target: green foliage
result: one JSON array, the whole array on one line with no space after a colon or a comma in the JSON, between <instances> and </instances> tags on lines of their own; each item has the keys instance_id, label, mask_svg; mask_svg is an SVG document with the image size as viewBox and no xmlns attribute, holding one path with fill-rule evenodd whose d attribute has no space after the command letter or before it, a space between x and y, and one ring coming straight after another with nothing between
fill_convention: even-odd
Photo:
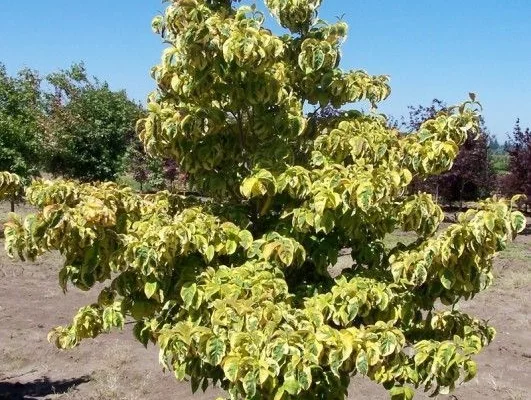
<instances>
[{"instance_id":1,"label":"green foliage","mask_svg":"<svg viewBox=\"0 0 531 400\"><path fill-rule=\"evenodd\" d=\"M492 152L490 156L491 158L494 171L499 175L502 174L506 174L509 170L509 156L507 153L503 152Z\"/></svg>"},{"instance_id":2,"label":"green foliage","mask_svg":"<svg viewBox=\"0 0 531 400\"><path fill-rule=\"evenodd\" d=\"M42 87L40 78L36 72L29 70L21 70L16 77L9 76L4 66L0 64L0 169L17 174L26 181L44 171L86 181L115 179L122 166L126 147L133 136L135 121L143 115L140 107L127 99L125 92L112 92L107 84L88 78L83 64L72 66L69 70L51 74L46 78L52 89Z\"/></svg>"},{"instance_id":3,"label":"green foliage","mask_svg":"<svg viewBox=\"0 0 531 400\"><path fill-rule=\"evenodd\" d=\"M129 142L133 134L136 120L142 116L142 111L139 106L127 98L125 91L112 91L106 83L88 77L85 68L82 64L74 64L70 69L49 75L47 79L54 89L52 93L47 94L47 108L46 131L47 139L45 143L46 161L46 169L53 174L86 181L96 181L115 180L122 169L124 156Z\"/></svg>"},{"instance_id":4,"label":"green foliage","mask_svg":"<svg viewBox=\"0 0 531 400\"><path fill-rule=\"evenodd\" d=\"M14 173L26 179L39 173L40 160L40 149L42 142L42 128L40 123L42 119L40 80L39 76L33 71L27 69L21 70L14 78L8 75L5 67L0 63L0 169Z\"/></svg>"},{"instance_id":5,"label":"green foliage","mask_svg":"<svg viewBox=\"0 0 531 400\"><path fill-rule=\"evenodd\" d=\"M265 2L282 25L294 33L278 36L263 27L264 16L251 7L234 7L230 1L181 0L172 2L152 26L173 46L164 51L161 64L152 70L159 89L150 96L147 116L138 123L139 134L151 154L173 158L205 197L199 198L175 196L167 191L145 196L112 183L80 184L69 181L35 181L26 190L27 200L41 211L22 220L14 216L5 228L7 253L30 259L56 248L66 257L58 278L64 291L70 285L89 291L99 282L105 283L96 303L80 309L69 326L54 329L48 338L61 348L69 348L114 328L121 328L128 317L135 321L134 335L143 344L154 343L160 348L160 363L179 379L189 379L194 391L218 383L234 399L345 399L351 375L360 374L387 388L392 399L412 399L415 387L442 394L476 375L476 365L472 358L494 338L494 328L453 308L454 304L487 288L492 280L492 258L526 225L523 215L514 209L514 201L491 199L459 217L458 222L437 234L443 213L430 194L406 195L412 180L448 171L469 134L479 127L474 99L422 123L417 131L406 136L391 128L384 116L342 111L323 119L304 112L305 103L338 106L364 99L375 105L389 94L388 78L359 71L343 72L338 66L346 25L315 20L320 1L298 0ZM386 248L384 237L398 228L413 232L415 241ZM332 278L328 268L345 248L350 249L353 264Z\"/></svg>"}]
</instances>

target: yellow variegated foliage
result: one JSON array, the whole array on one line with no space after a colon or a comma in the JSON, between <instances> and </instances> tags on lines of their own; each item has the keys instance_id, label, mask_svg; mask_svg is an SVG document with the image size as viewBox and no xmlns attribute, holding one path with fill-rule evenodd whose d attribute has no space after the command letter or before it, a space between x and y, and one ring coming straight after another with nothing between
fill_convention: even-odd
<instances>
[{"instance_id":1,"label":"yellow variegated foliage","mask_svg":"<svg viewBox=\"0 0 531 400\"><path fill-rule=\"evenodd\" d=\"M478 124L474 100L441 113L407 136L390 127L383 115L345 110L330 118L307 112L307 104L340 107L354 101L368 101L374 107L390 93L387 77L340 69L341 45L348 31L345 23L328 24L318 19L319 0L265 0L271 14L291 33L280 36L265 28L265 16L254 7L240 6L229 0L174 0L152 26L169 45L152 73L158 88L149 98L147 117L138 122L138 133L151 155L173 157L203 197L183 197L164 192L145 196L111 183L81 184L70 181L35 181L26 188L26 199L40 211L23 219L13 216L5 228L7 253L31 260L46 251L58 250L66 259L59 276L61 286L89 290L104 282L96 303L80 309L69 326L54 329L48 338L64 349L134 320L134 334L142 344L155 343L160 349L160 363L179 379L189 379L194 390L218 383L232 399L277 400L300 399L345 399L351 375L360 374L387 388L392 399L412 399L415 387L442 393L475 376L477 367L472 357L491 341L495 331L487 324L455 310L453 305L486 289L492 281L492 257L525 227L525 217L513 208L515 202L492 198L460 216L456 223L440 231L443 212L429 194L407 194L413 177L423 178L449 169L468 135L474 135ZM385 246L384 237L396 229L412 232L418 239L408 245ZM331 276L330 268L344 249L349 249L353 265ZM20 181L13 175L0 173L0 195L14 191Z\"/></svg>"},{"instance_id":2,"label":"yellow variegated foliage","mask_svg":"<svg viewBox=\"0 0 531 400\"><path fill-rule=\"evenodd\" d=\"M23 190L22 179L17 175L12 173L6 172L0 172L0 200L11 198L21 192L22 188Z\"/></svg>"}]
</instances>

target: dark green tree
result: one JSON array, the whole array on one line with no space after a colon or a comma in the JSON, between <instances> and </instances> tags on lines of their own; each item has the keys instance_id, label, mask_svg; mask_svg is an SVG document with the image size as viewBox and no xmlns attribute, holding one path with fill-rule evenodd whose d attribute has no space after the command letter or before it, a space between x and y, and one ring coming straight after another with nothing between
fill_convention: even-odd
<instances>
[{"instance_id":1,"label":"dark green tree","mask_svg":"<svg viewBox=\"0 0 531 400\"><path fill-rule=\"evenodd\" d=\"M23 69L15 76L9 76L5 66L0 63L0 169L15 173L25 179L38 174L41 160L40 151L42 136L42 128L40 123L42 116L40 83L40 79L37 73L28 69ZM14 212L15 194L11 198L11 210Z\"/></svg>"},{"instance_id":2,"label":"dark green tree","mask_svg":"<svg viewBox=\"0 0 531 400\"><path fill-rule=\"evenodd\" d=\"M503 146L498 142L497 138L493 136L490 140L489 145L489 149L493 152L502 152L503 150Z\"/></svg>"},{"instance_id":3,"label":"dark green tree","mask_svg":"<svg viewBox=\"0 0 531 400\"><path fill-rule=\"evenodd\" d=\"M47 78L48 83L52 85L54 91L47 95L46 154L46 169L53 174L85 181L94 181L115 180L122 169L128 144L135 128L136 120L142 116L142 107L129 99L125 91L113 91L106 82L88 76L84 64L74 64L70 69L51 74Z\"/></svg>"}]
</instances>

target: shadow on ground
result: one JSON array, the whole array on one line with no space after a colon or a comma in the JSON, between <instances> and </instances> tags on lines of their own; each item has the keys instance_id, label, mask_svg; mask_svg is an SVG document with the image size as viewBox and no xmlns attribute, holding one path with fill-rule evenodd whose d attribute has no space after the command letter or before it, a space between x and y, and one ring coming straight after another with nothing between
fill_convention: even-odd
<instances>
[{"instance_id":1,"label":"shadow on ground","mask_svg":"<svg viewBox=\"0 0 531 400\"><path fill-rule=\"evenodd\" d=\"M46 377L30 382L25 383L15 382L0 382L0 400L37 400L48 395L65 393L72 388L86 382L90 381L89 376L83 376L83 377L64 380L59 380L53 381Z\"/></svg>"}]
</instances>

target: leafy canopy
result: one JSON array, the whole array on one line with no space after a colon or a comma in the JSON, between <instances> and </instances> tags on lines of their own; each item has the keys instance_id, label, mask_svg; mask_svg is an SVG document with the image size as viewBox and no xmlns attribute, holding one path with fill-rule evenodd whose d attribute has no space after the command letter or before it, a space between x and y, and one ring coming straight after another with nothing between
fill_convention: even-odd
<instances>
[{"instance_id":1,"label":"leafy canopy","mask_svg":"<svg viewBox=\"0 0 531 400\"><path fill-rule=\"evenodd\" d=\"M477 135L469 135L462 146L450 170L439 175L416 178L410 186L411 192L425 191L435 196L436 200L441 198L448 203L484 199L494 191L495 182L494 169L489 148L491 138L483 120L480 116ZM409 107L409 120L400 124L409 132L416 132L425 120L436 117L438 113L445 109L448 105L435 98L429 106Z\"/></svg>"},{"instance_id":2,"label":"leafy canopy","mask_svg":"<svg viewBox=\"0 0 531 400\"><path fill-rule=\"evenodd\" d=\"M144 196L111 183L79 184L69 181L35 181L26 191L27 199L42 211L23 220L14 216L5 229L8 253L30 258L57 248L66 257L59 279L64 290L70 284L87 291L100 281L106 284L95 303L80 309L69 326L53 329L49 338L64 349L123 325L128 317L136 321L134 334L143 345L152 342L160 348L160 363L179 379L189 378L194 390L218 382L233 399L345 399L351 375L361 374L388 389L393 399L412 399L413 388L424 387L441 394L475 375L477 366L471 358L492 340L495 331L484 322L456 310L452 305L487 288L492 280L492 257L525 226L525 219L508 200L492 199L461 215L458 222L437 233L444 214L429 194L405 195L413 177L426 177L449 170L464 140L479 127L473 101L445 110L419 126L417 132L405 136L390 128L384 116L344 110L323 118L321 113L306 113L307 105L340 107L356 101L368 101L374 106L389 95L388 77L340 69L340 47L348 29L344 22L329 24L316 18L320 0L265 0L273 16L289 33L280 37L264 27L264 16L254 8L219 0L182 0L170 2L165 13L153 21L154 28L169 45L152 73L158 88L149 98L148 115L138 123L139 134L151 154L173 158L204 198L180 197L165 192ZM387 247L384 238L398 228L416 234L417 241ZM349 249L353 264L333 277L328 270L343 249Z\"/></svg>"},{"instance_id":3,"label":"leafy canopy","mask_svg":"<svg viewBox=\"0 0 531 400\"><path fill-rule=\"evenodd\" d=\"M8 75L6 68L0 62L0 169L14 173L25 178L38 174L40 163L40 146L42 142L42 127L40 123L42 119L41 106L41 100L40 79L36 72L26 69L19 71L17 75L13 77Z\"/></svg>"},{"instance_id":4,"label":"leafy canopy","mask_svg":"<svg viewBox=\"0 0 531 400\"><path fill-rule=\"evenodd\" d=\"M50 74L47 80L54 90L50 93L46 93L46 139L45 144L46 162L45 169L54 174L85 181L115 180L122 169L127 148L133 134L135 122L142 114L141 108L129 99L124 91L112 91L107 84L96 79L90 79L83 64L74 64L70 69Z\"/></svg>"}]
</instances>

